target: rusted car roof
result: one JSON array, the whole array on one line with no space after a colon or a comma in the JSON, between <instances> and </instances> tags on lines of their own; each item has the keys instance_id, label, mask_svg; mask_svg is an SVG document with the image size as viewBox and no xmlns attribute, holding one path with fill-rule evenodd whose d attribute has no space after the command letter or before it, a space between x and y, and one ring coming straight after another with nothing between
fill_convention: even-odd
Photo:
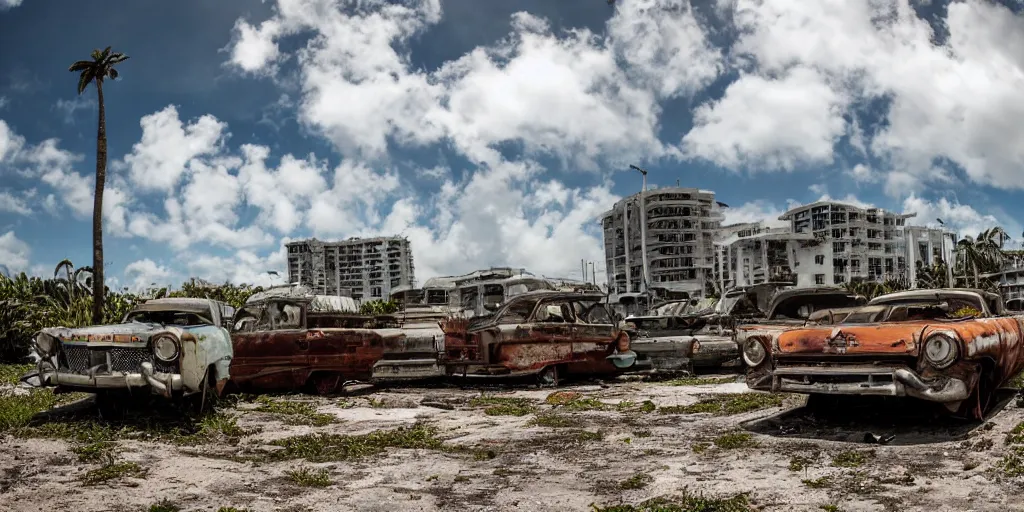
<instances>
[{"instance_id":1,"label":"rusted car roof","mask_svg":"<svg viewBox=\"0 0 1024 512\"><path fill-rule=\"evenodd\" d=\"M960 298L965 299L979 296L983 297L986 301L1001 299L1000 295L985 290L965 288L948 288L946 289L920 289L903 291L882 295L871 300L868 304L873 305L918 300L942 300L952 298Z\"/></svg>"},{"instance_id":2,"label":"rusted car roof","mask_svg":"<svg viewBox=\"0 0 1024 512\"><path fill-rule=\"evenodd\" d=\"M786 312L787 308L791 307L794 301L814 296L816 304L822 300L833 300L839 304L833 307L848 307L852 305L861 305L867 303L867 299L859 295L851 293L843 288L833 287L820 287L816 288L808 288L781 290L773 299L772 304L766 319L774 319ZM815 309L830 309L828 307Z\"/></svg>"}]
</instances>

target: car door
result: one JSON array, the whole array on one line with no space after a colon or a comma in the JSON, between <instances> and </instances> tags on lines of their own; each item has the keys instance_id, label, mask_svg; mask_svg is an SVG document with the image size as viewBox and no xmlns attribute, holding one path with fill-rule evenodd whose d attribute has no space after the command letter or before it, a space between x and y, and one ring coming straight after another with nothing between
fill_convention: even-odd
<instances>
[{"instance_id":1,"label":"car door","mask_svg":"<svg viewBox=\"0 0 1024 512\"><path fill-rule=\"evenodd\" d=\"M304 305L281 301L269 301L256 307L248 306L237 314L232 337L235 359L232 369L232 377L237 383L263 389L288 389L304 383L308 370L307 356L309 344L304 326Z\"/></svg>"},{"instance_id":2,"label":"car door","mask_svg":"<svg viewBox=\"0 0 1024 512\"><path fill-rule=\"evenodd\" d=\"M539 369L558 362L570 360L572 353L573 330L575 320L570 301L557 300L540 301L529 321L519 327L525 331L524 335L517 336L511 343L504 343L503 347L514 351L510 358L515 369Z\"/></svg>"},{"instance_id":3,"label":"car door","mask_svg":"<svg viewBox=\"0 0 1024 512\"><path fill-rule=\"evenodd\" d=\"M573 333L573 360L581 360L603 358L609 351L609 345L614 342L617 331L611 316L604 304L597 301L576 301L573 305L577 318Z\"/></svg>"}]
</instances>

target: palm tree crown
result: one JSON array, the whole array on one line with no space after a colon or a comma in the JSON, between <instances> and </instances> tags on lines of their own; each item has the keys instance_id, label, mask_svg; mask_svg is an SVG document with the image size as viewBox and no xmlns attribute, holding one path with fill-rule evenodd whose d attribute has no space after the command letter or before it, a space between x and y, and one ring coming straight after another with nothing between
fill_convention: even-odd
<instances>
[{"instance_id":1,"label":"palm tree crown","mask_svg":"<svg viewBox=\"0 0 1024 512\"><path fill-rule=\"evenodd\" d=\"M94 81L101 82L107 78L114 79L118 78L118 73L114 66L130 58L122 53L111 53L111 47L107 46L104 50L94 49L91 55L92 60L81 60L76 62L69 67L69 72L80 72L80 76L77 90L78 94L82 94L90 83Z\"/></svg>"}]
</instances>

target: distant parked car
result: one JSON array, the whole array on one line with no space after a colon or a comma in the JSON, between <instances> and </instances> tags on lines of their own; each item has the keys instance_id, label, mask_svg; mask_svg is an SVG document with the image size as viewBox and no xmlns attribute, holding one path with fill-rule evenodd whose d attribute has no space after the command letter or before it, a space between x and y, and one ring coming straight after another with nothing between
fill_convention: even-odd
<instances>
[{"instance_id":1,"label":"distant parked car","mask_svg":"<svg viewBox=\"0 0 1024 512\"><path fill-rule=\"evenodd\" d=\"M994 391L1024 369L1024 316L1004 316L1002 300L997 294L973 289L906 290L877 297L835 325L802 327L771 333L760 333L747 338L742 348L747 366L747 384L752 389L822 395L861 395L906 396L941 404L952 414L981 419L991 405Z\"/></svg>"},{"instance_id":2,"label":"distant parked car","mask_svg":"<svg viewBox=\"0 0 1024 512\"><path fill-rule=\"evenodd\" d=\"M120 324L76 328L52 327L41 330L34 338L34 351L40 358L36 370L21 379L27 383L38 386L54 386L60 390L94 392L101 407L110 405L111 393L145 388L156 394L169 398L201 393L202 404L215 393L219 394L230 377L229 368L232 358L230 337L223 320L233 315L233 307L218 301L194 298L164 298L150 300L130 311Z\"/></svg>"},{"instance_id":3,"label":"distant parked car","mask_svg":"<svg viewBox=\"0 0 1024 512\"><path fill-rule=\"evenodd\" d=\"M536 375L542 383L557 384L560 376L577 373L594 374L613 373L632 364L636 355L629 350L629 337L616 328L603 302L603 294L549 291L526 292L510 297L489 314L471 318L451 317L434 324L420 322L397 324L402 315L386 318L363 317L337 309L326 308L321 296L282 291L253 297L236 315L232 336L234 345L233 383L244 389L306 389L319 393L330 393L348 381L389 382L442 377L511 377Z\"/></svg>"},{"instance_id":4,"label":"distant parked car","mask_svg":"<svg viewBox=\"0 0 1024 512\"><path fill-rule=\"evenodd\" d=\"M789 329L813 325L829 325L841 321L849 314L867 303L867 298L838 287L816 287L814 288L797 288L780 291L772 299L765 318L751 321L736 326L734 335L737 346L742 347L749 336L756 335L768 336Z\"/></svg>"}]
</instances>

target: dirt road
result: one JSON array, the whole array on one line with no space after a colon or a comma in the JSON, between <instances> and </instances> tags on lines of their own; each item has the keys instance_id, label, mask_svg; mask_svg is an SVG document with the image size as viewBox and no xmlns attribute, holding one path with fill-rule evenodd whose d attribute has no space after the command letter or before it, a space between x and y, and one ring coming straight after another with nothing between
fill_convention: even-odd
<instances>
[{"instance_id":1,"label":"dirt road","mask_svg":"<svg viewBox=\"0 0 1024 512\"><path fill-rule=\"evenodd\" d=\"M1020 510L1018 473L1024 473L1024 435L1011 432L1024 418L1012 399L985 423L961 423L924 417L895 421L895 413L872 406L862 411L808 412L801 398L749 393L737 376L657 383L616 382L549 389L471 390L454 387L388 389L359 395L324 398L299 395L236 398L197 423L179 423L170 412L154 417L145 409L113 422L99 421L90 397L59 408L56 413L0 435L0 509L21 511L180 510L322 511L489 510L565 511L628 505L640 506L643 501L662 496L663 510L720 510L809 511L910 510L945 511ZM886 444L867 443L880 437Z\"/></svg>"}]
</instances>

